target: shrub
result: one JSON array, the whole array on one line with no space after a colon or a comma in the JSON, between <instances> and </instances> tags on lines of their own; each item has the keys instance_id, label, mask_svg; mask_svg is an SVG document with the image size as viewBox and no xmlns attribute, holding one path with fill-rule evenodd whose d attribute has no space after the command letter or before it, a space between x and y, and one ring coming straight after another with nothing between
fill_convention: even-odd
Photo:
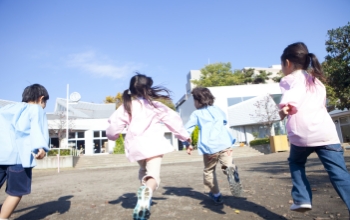
<instances>
[{"instance_id":1,"label":"shrub","mask_svg":"<svg viewBox=\"0 0 350 220\"><path fill-rule=\"evenodd\" d=\"M116 154L123 154L125 153L124 146L124 140L122 135L120 134L118 139L115 142L115 146L113 150L113 153Z\"/></svg>"},{"instance_id":2,"label":"shrub","mask_svg":"<svg viewBox=\"0 0 350 220\"><path fill-rule=\"evenodd\" d=\"M259 145L268 144L270 143L270 139L268 138L258 138L260 139L256 139L249 142L250 146L254 146Z\"/></svg>"},{"instance_id":3,"label":"shrub","mask_svg":"<svg viewBox=\"0 0 350 220\"><path fill-rule=\"evenodd\" d=\"M67 156L71 155L70 149L52 149L47 152L47 156L57 156L58 153L60 153L60 156Z\"/></svg>"},{"instance_id":4,"label":"shrub","mask_svg":"<svg viewBox=\"0 0 350 220\"><path fill-rule=\"evenodd\" d=\"M199 132L199 128L200 127L196 126L191 135L192 143L193 148L196 149L197 149L198 139Z\"/></svg>"}]
</instances>

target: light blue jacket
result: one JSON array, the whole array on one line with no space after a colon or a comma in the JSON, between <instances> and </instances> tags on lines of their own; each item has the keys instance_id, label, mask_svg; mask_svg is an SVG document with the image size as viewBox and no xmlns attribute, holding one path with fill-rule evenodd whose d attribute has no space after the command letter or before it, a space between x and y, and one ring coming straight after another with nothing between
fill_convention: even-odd
<instances>
[{"instance_id":1,"label":"light blue jacket","mask_svg":"<svg viewBox=\"0 0 350 220\"><path fill-rule=\"evenodd\" d=\"M36 153L41 148L47 151L49 150L48 145L49 137L48 130L48 126L46 114L40 105L34 104L28 104L23 102L21 103L10 104L0 108L0 165L7 165L22 164L23 167L34 167L36 164L34 157L32 153Z\"/></svg>"},{"instance_id":2,"label":"light blue jacket","mask_svg":"<svg viewBox=\"0 0 350 220\"><path fill-rule=\"evenodd\" d=\"M200 130L198 138L198 150L199 154L213 154L228 148L234 144L236 140L225 126L227 122L225 113L219 108L215 106L208 106L196 110L192 113L189 120L186 124L185 127L189 134L192 133L196 125L198 125Z\"/></svg>"}]
</instances>

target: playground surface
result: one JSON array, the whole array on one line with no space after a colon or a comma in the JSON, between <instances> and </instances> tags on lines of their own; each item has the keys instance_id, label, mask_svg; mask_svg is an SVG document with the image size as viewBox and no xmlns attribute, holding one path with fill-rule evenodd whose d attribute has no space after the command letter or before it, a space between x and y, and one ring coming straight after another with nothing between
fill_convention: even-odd
<instances>
[{"instance_id":1,"label":"playground surface","mask_svg":"<svg viewBox=\"0 0 350 220\"><path fill-rule=\"evenodd\" d=\"M288 210L292 200L290 193L292 187L287 160L288 152L284 152L266 155L234 159L238 166L244 190L242 198L231 197L226 177L217 169L219 184L224 200L224 204L216 207L208 196L202 182L203 161L168 164L163 164L161 172L161 184L159 188L154 194L151 212L151 219L163 220L178 219L194 220L225 219L245 220L250 219L315 219L319 220L328 219L349 219L348 210L333 188L323 167L316 154L312 154L308 160L307 167L307 174L312 187L313 197L313 210L302 214ZM132 211L137 201L136 192L139 186L138 176L138 168L134 166L127 167L84 169L61 169L59 174L56 169L44 170L33 170L32 194L23 197L21 202L10 219L28 220L47 219L53 220L58 219L97 219L101 220L108 219L132 219ZM346 151L344 154L348 168L350 167L350 151ZM3 187L0 191L0 201L2 202L6 195Z\"/></svg>"}]
</instances>

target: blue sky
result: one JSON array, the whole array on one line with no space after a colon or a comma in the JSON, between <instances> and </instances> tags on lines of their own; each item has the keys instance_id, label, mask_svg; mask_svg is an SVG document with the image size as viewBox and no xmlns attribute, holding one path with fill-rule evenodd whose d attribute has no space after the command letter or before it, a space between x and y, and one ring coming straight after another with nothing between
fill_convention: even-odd
<instances>
[{"instance_id":1,"label":"blue sky","mask_svg":"<svg viewBox=\"0 0 350 220\"><path fill-rule=\"evenodd\" d=\"M83 101L102 103L106 95L114 95L128 88L129 80L135 71L151 76L156 84L164 85L173 91L172 97L175 103L185 92L186 75L190 70L201 69L210 62L231 62L233 69L241 69L245 67L266 67L280 63L279 58L286 45L302 40L322 62L326 56L325 43L328 30L346 25L350 20L350 0L300 0L288 1L266 0L208 0L150 1L132 0L128 1L116 0L51 0L0 0L0 72L1 76L0 99L20 101L23 88L34 83L40 83L48 89L50 97L46 111L53 112L56 97L66 98L66 85L70 84L70 92L80 92Z\"/></svg>"}]
</instances>

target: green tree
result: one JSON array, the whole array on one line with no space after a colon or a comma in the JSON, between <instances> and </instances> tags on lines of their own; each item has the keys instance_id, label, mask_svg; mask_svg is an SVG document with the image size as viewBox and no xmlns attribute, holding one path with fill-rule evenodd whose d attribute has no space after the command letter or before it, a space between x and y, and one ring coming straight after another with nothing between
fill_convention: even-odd
<instances>
[{"instance_id":1,"label":"green tree","mask_svg":"<svg viewBox=\"0 0 350 220\"><path fill-rule=\"evenodd\" d=\"M270 72L267 73L265 70L260 70L258 75L254 75L253 78L253 79L252 83L255 84L265 84L267 79L268 81L270 78L269 76L273 74Z\"/></svg>"},{"instance_id":2,"label":"green tree","mask_svg":"<svg viewBox=\"0 0 350 220\"><path fill-rule=\"evenodd\" d=\"M272 79L274 82L278 82L279 83L283 77L284 76L281 70L276 74L278 75L272 78Z\"/></svg>"},{"instance_id":3,"label":"green tree","mask_svg":"<svg viewBox=\"0 0 350 220\"><path fill-rule=\"evenodd\" d=\"M259 75L254 75L254 69L253 68L241 70L236 70L232 71L230 62L226 63L220 63L216 63L208 65L201 69L201 75L199 80L192 80L192 83L198 86L207 87L222 86L241 85L253 83L254 84L266 83L266 80L270 79L271 72L259 71Z\"/></svg>"},{"instance_id":4,"label":"green tree","mask_svg":"<svg viewBox=\"0 0 350 220\"><path fill-rule=\"evenodd\" d=\"M334 98L337 97L336 107L342 110L346 108L350 110L350 22L345 26L334 29L328 31L328 39L325 44L326 46L326 50L328 54L325 58L323 65L324 70L328 79L327 83L330 88L326 91L331 92L328 97L330 101L331 98L334 103Z\"/></svg>"},{"instance_id":5,"label":"green tree","mask_svg":"<svg viewBox=\"0 0 350 220\"><path fill-rule=\"evenodd\" d=\"M236 70L235 73L236 75L237 73L240 77L240 83L238 84L246 84L251 83L253 82L253 78L254 72L255 69L251 68L247 69L243 69L243 71Z\"/></svg>"},{"instance_id":6,"label":"green tree","mask_svg":"<svg viewBox=\"0 0 350 220\"><path fill-rule=\"evenodd\" d=\"M123 134L120 134L118 139L115 142L115 146L113 150L113 153L116 154L123 154L125 153L124 146L124 139L122 135Z\"/></svg>"},{"instance_id":7,"label":"green tree","mask_svg":"<svg viewBox=\"0 0 350 220\"><path fill-rule=\"evenodd\" d=\"M231 64L230 62L226 63L223 63L219 62L221 63L216 63L207 65L203 68L201 70L201 75L199 80L192 80L192 81L195 85L204 87L223 86L236 85L241 84L241 72L240 74L236 74L232 72L231 68Z\"/></svg>"}]
</instances>

